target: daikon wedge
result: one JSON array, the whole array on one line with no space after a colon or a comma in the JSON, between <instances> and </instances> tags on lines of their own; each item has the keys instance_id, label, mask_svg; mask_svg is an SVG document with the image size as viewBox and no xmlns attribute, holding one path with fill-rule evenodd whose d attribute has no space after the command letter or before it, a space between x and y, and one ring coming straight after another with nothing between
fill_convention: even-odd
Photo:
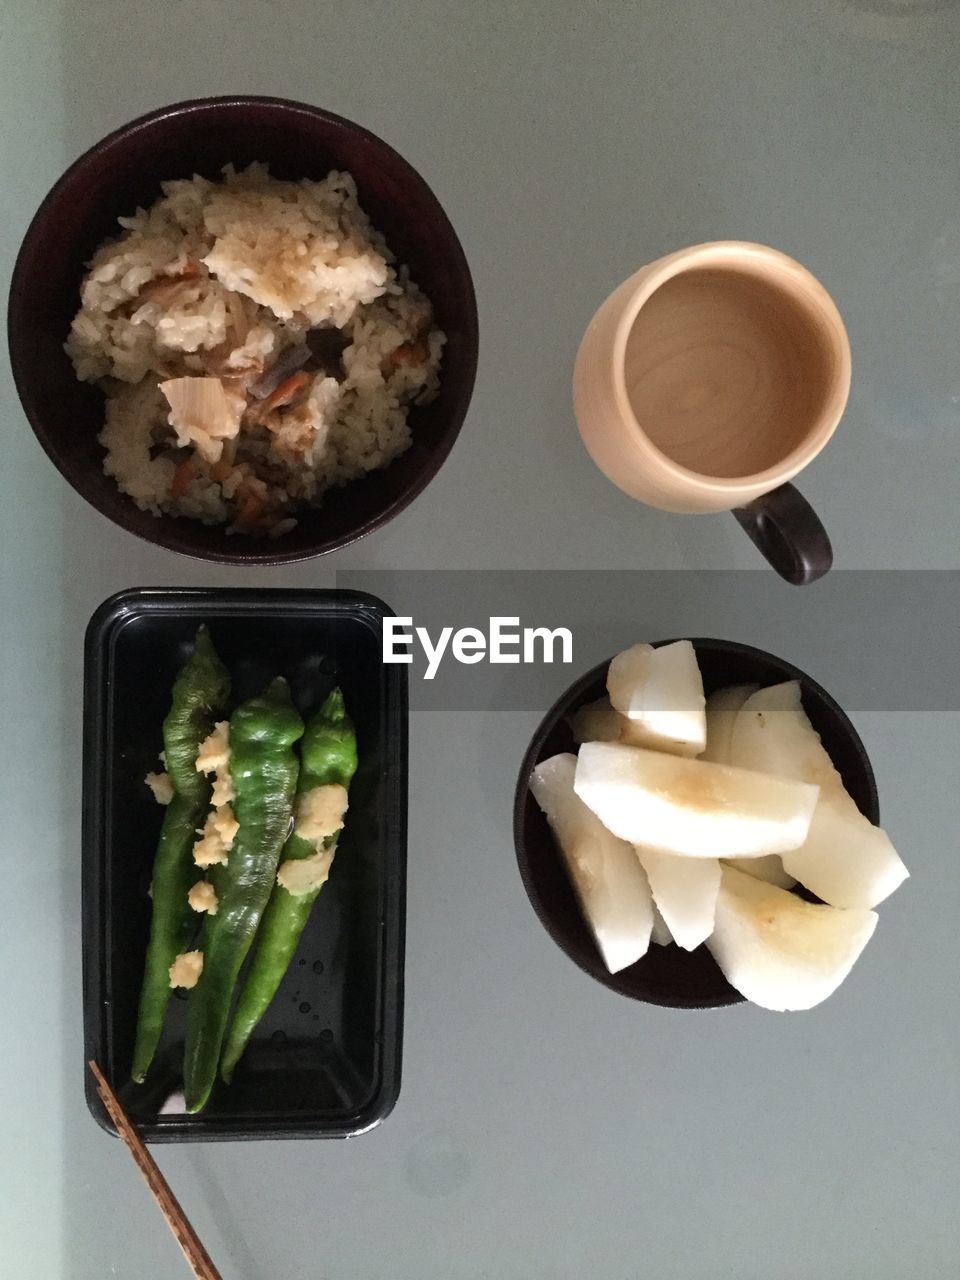
<instances>
[{"instance_id":1,"label":"daikon wedge","mask_svg":"<svg viewBox=\"0 0 960 1280\"><path fill-rule=\"evenodd\" d=\"M759 688L755 683L720 688L707 698L705 708L706 732L706 746L699 759L723 764L730 763L730 747L733 729L739 711L747 700Z\"/></svg>"},{"instance_id":2,"label":"daikon wedge","mask_svg":"<svg viewBox=\"0 0 960 1280\"><path fill-rule=\"evenodd\" d=\"M571 716L569 722L575 741L579 744L589 741L620 741L630 745L648 745L649 735L638 722L632 721L614 709L607 696L581 708Z\"/></svg>"},{"instance_id":3,"label":"daikon wedge","mask_svg":"<svg viewBox=\"0 0 960 1280\"><path fill-rule=\"evenodd\" d=\"M876 906L893 892L909 874L886 833L863 816L843 786L842 780L802 707L799 684L791 682L758 691L744 705L737 718L731 743L731 762L742 767L761 769L773 775L819 784L820 796L805 843L783 857L783 869L831 906L846 908Z\"/></svg>"},{"instance_id":4,"label":"daikon wedge","mask_svg":"<svg viewBox=\"0 0 960 1280\"><path fill-rule=\"evenodd\" d=\"M758 691L759 686L754 683L721 688L709 697L706 704L707 742L706 749L699 759L723 763L734 763L731 758L732 733L740 710L751 696ZM779 855L771 854L755 858L729 859L730 864L749 875L786 889L792 887L797 881L785 872Z\"/></svg>"},{"instance_id":5,"label":"daikon wedge","mask_svg":"<svg viewBox=\"0 0 960 1280\"><path fill-rule=\"evenodd\" d=\"M847 976L873 933L878 917L874 911L859 909L842 910L829 906L810 904L788 892L725 865L717 900L714 931L707 944L730 984L757 1006L778 1011L809 1009L827 998Z\"/></svg>"},{"instance_id":6,"label":"daikon wedge","mask_svg":"<svg viewBox=\"0 0 960 1280\"><path fill-rule=\"evenodd\" d=\"M575 792L614 834L624 840L680 855L705 858L757 856L797 847L806 839L819 788L729 766L693 760L617 743L590 742L581 746L575 776Z\"/></svg>"},{"instance_id":7,"label":"daikon wedge","mask_svg":"<svg viewBox=\"0 0 960 1280\"><path fill-rule=\"evenodd\" d=\"M753 858L737 858L726 860L727 864L755 878L785 889L790 889L797 883L795 878L785 872L781 855L771 854Z\"/></svg>"},{"instance_id":8,"label":"daikon wedge","mask_svg":"<svg viewBox=\"0 0 960 1280\"><path fill-rule=\"evenodd\" d=\"M646 873L655 904L676 944L689 951L696 950L713 931L715 907L721 880L720 862L715 859L679 857L637 845L637 855Z\"/></svg>"},{"instance_id":9,"label":"daikon wedge","mask_svg":"<svg viewBox=\"0 0 960 1280\"><path fill-rule=\"evenodd\" d=\"M824 788L842 788L840 777L802 707L801 688L796 680L757 690L742 705L730 737L729 762L742 767L789 778L816 783Z\"/></svg>"},{"instance_id":10,"label":"daikon wedge","mask_svg":"<svg viewBox=\"0 0 960 1280\"><path fill-rule=\"evenodd\" d=\"M884 900L908 878L909 873L884 830L871 824L860 812L845 791L828 793L816 807L807 840L802 846L783 855L783 868L825 902L839 908L874 907Z\"/></svg>"},{"instance_id":11,"label":"daikon wedge","mask_svg":"<svg viewBox=\"0 0 960 1280\"><path fill-rule=\"evenodd\" d=\"M648 949L653 921L653 905L647 879L631 845L613 836L575 794L573 787L577 759L571 754L559 754L539 764L532 772L530 783L532 793L554 832L583 912L607 968L614 974L639 960Z\"/></svg>"},{"instance_id":12,"label":"daikon wedge","mask_svg":"<svg viewBox=\"0 0 960 1280\"><path fill-rule=\"evenodd\" d=\"M671 944L673 939L669 929L654 901L653 908L653 922L651 934L651 941L657 945L664 946Z\"/></svg>"},{"instance_id":13,"label":"daikon wedge","mask_svg":"<svg viewBox=\"0 0 960 1280\"><path fill-rule=\"evenodd\" d=\"M632 722L634 742L684 756L696 756L703 750L706 742L705 702L702 681L694 649L689 641L684 640L657 648L644 644L638 644L616 656L608 667L607 686L612 706Z\"/></svg>"}]
</instances>

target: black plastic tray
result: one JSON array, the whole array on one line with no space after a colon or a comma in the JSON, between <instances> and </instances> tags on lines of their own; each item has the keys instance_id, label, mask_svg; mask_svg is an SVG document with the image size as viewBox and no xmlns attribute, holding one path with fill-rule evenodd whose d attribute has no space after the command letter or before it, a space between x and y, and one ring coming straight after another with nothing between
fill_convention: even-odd
<instances>
[{"instance_id":1,"label":"black plastic tray","mask_svg":"<svg viewBox=\"0 0 960 1280\"><path fill-rule=\"evenodd\" d=\"M85 1058L96 1058L144 1138L155 1141L352 1136L375 1126L390 1112L398 1096L401 1072L408 728L406 667L381 664L382 620L391 611L373 596L352 592L207 589L139 589L121 592L98 607L87 628L85 654L82 913ZM336 681L357 727L360 763L351 791L350 811L329 882L321 892L289 971L228 1087L219 1084L205 1112L192 1116L182 1113L182 1063L185 1002L173 998L163 1039L145 1084L134 1085L129 1073L150 911L148 888L162 813L141 780L156 764L171 685L201 622L206 622L233 679L234 699L252 696L276 673L287 676L301 711L313 709ZM90 1112L105 1129L115 1132L88 1077L85 1092Z\"/></svg>"}]
</instances>

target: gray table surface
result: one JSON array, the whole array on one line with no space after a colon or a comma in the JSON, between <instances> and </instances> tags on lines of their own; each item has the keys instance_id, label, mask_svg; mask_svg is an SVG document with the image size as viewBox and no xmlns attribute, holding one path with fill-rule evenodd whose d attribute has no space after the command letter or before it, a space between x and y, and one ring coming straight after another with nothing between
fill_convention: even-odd
<instances>
[{"instance_id":1,"label":"gray table surface","mask_svg":"<svg viewBox=\"0 0 960 1280\"><path fill-rule=\"evenodd\" d=\"M756 568L756 555L728 517L676 518L640 508L607 484L584 455L572 423L567 380L579 333L598 301L637 265L682 244L726 236L767 241L796 255L828 284L849 323L855 367L852 403L836 438L804 478L847 569L958 569L960 194L957 142L960 5L939 0L668 0L605 4L347 0L343 3L102 0L7 0L2 25L3 184L0 199L4 275L37 202L77 152L140 111L187 96L242 90L304 98L359 120L388 139L426 175L457 226L476 277L482 324L482 365L470 418L449 463L420 499L388 528L334 557L282 571L238 572L189 562L139 543L85 507L40 453L3 367L3 855L4 911L0 1273L21 1277L170 1277L186 1272L123 1147L97 1130L82 1100L79 889L81 638L87 616L109 592L134 584L328 585L358 569ZM879 933L848 984L822 1008L791 1019L747 1008L698 1015L633 1005L593 984L557 951L530 911L516 874L509 823L510 790L537 711L416 709L412 718L405 1078L398 1107L381 1129L350 1142L159 1148L158 1159L227 1277L315 1276L338 1280L757 1277L940 1280L960 1269L957 924L957 713L863 708L856 719L877 767L886 822L915 874L882 913ZM611 597L603 642L639 639L638 611Z\"/></svg>"}]
</instances>

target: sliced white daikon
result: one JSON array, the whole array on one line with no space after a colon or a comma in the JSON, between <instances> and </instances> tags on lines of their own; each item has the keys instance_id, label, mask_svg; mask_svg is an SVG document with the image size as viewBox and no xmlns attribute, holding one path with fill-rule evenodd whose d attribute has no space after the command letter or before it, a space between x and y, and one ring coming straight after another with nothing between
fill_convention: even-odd
<instances>
[{"instance_id":1,"label":"sliced white daikon","mask_svg":"<svg viewBox=\"0 0 960 1280\"><path fill-rule=\"evenodd\" d=\"M803 709L799 682L791 681L755 691L742 705L731 736L729 762L742 767L802 781L814 782L821 786L842 788L840 777Z\"/></svg>"},{"instance_id":2,"label":"sliced white daikon","mask_svg":"<svg viewBox=\"0 0 960 1280\"><path fill-rule=\"evenodd\" d=\"M772 854L754 858L736 858L727 860L728 864L745 873L758 879L785 889L790 889L797 883L795 878L784 870L782 858L780 855Z\"/></svg>"},{"instance_id":3,"label":"sliced white daikon","mask_svg":"<svg viewBox=\"0 0 960 1280\"><path fill-rule=\"evenodd\" d=\"M618 972L641 958L648 949L653 921L653 905L647 879L631 845L613 836L573 791L577 757L562 753L539 764L531 774L530 789L555 834L584 915L609 972Z\"/></svg>"},{"instance_id":4,"label":"sliced white daikon","mask_svg":"<svg viewBox=\"0 0 960 1280\"><path fill-rule=\"evenodd\" d=\"M836 907L873 907L883 901L908 877L909 873L884 830L874 826L862 815L845 791L829 792L816 807L807 840L802 846L783 855L784 869L824 901Z\"/></svg>"},{"instance_id":5,"label":"sliced white daikon","mask_svg":"<svg viewBox=\"0 0 960 1280\"><path fill-rule=\"evenodd\" d=\"M654 901L674 941L683 948L692 952L713 932L715 907L721 880L720 862L716 859L681 857L637 845L637 855L646 873Z\"/></svg>"},{"instance_id":6,"label":"sliced white daikon","mask_svg":"<svg viewBox=\"0 0 960 1280\"><path fill-rule=\"evenodd\" d=\"M700 759L722 763L733 763L731 749L733 729L741 709L750 697L759 690L755 683L721 688L709 697L706 704L707 746ZM770 854L756 858L729 859L730 864L749 875L786 889L796 884L795 879L784 871L780 855Z\"/></svg>"},{"instance_id":7,"label":"sliced white daikon","mask_svg":"<svg viewBox=\"0 0 960 1280\"><path fill-rule=\"evenodd\" d=\"M613 708L608 697L604 697L581 708L570 717L570 724L575 740L579 744L590 741L619 741L632 745L648 745L649 735L638 722L632 721Z\"/></svg>"},{"instance_id":8,"label":"sliced white daikon","mask_svg":"<svg viewBox=\"0 0 960 1280\"><path fill-rule=\"evenodd\" d=\"M700 759L722 764L730 763L730 747L733 728L739 711L747 700L759 688L755 683L721 688L707 698L705 708L706 732L706 747Z\"/></svg>"},{"instance_id":9,"label":"sliced white daikon","mask_svg":"<svg viewBox=\"0 0 960 1280\"><path fill-rule=\"evenodd\" d=\"M703 750L706 742L705 702L702 681L694 650L689 640L658 647L640 643L614 657L608 669L607 686L612 706L632 722L635 742L679 755L696 756Z\"/></svg>"},{"instance_id":10,"label":"sliced white daikon","mask_svg":"<svg viewBox=\"0 0 960 1280\"><path fill-rule=\"evenodd\" d=\"M886 833L863 816L844 787L840 777L802 707L799 685L795 681L758 691L744 705L737 719L731 743L731 762L746 768L762 769L773 775L815 783L822 789L806 841L783 858L784 870L830 905L847 908L876 906L893 892L909 874Z\"/></svg>"},{"instance_id":11,"label":"sliced white daikon","mask_svg":"<svg viewBox=\"0 0 960 1280\"><path fill-rule=\"evenodd\" d=\"M657 907L655 902L653 905L653 922L651 934L651 941L656 944L662 946L669 945L673 940L670 930Z\"/></svg>"},{"instance_id":12,"label":"sliced white daikon","mask_svg":"<svg viewBox=\"0 0 960 1280\"><path fill-rule=\"evenodd\" d=\"M845 910L807 903L790 893L725 865L716 906L715 928L707 945L730 984L759 1007L780 1011L808 1009L826 999L846 978L873 933L878 917L874 911L862 909Z\"/></svg>"},{"instance_id":13,"label":"sliced white daikon","mask_svg":"<svg viewBox=\"0 0 960 1280\"><path fill-rule=\"evenodd\" d=\"M813 786L718 764L708 763L617 743L590 742L580 748L574 790L608 829L625 841L681 855L706 858L755 856L797 847L806 837L819 789Z\"/></svg>"}]
</instances>

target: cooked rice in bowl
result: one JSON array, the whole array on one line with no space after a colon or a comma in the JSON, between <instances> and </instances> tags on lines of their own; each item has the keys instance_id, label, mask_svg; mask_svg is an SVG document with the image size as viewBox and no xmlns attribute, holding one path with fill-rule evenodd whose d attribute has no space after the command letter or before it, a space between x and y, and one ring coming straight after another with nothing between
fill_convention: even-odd
<instances>
[{"instance_id":1,"label":"cooked rice in bowl","mask_svg":"<svg viewBox=\"0 0 960 1280\"><path fill-rule=\"evenodd\" d=\"M352 176L334 170L322 181L285 182L272 178L264 165L254 164L239 174L228 166L220 183L196 177L163 183L163 198L149 209L118 220L125 233L99 249L90 264L66 346L79 378L102 386L106 396L104 471L145 511L186 516L251 534L279 536L294 526L297 507L318 502L325 490L386 466L410 445L408 409L435 396L444 335L434 326L431 305L393 256L359 205Z\"/></svg>"}]
</instances>

